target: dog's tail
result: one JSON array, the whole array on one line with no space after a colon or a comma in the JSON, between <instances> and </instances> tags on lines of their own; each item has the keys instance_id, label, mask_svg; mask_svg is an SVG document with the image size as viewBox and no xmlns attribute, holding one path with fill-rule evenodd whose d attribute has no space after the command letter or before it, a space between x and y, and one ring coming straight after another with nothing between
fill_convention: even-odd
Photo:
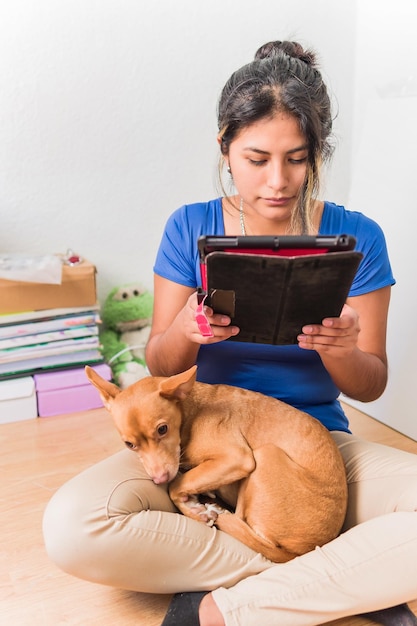
<instances>
[{"instance_id":1,"label":"dog's tail","mask_svg":"<svg viewBox=\"0 0 417 626\"><path fill-rule=\"evenodd\" d=\"M271 561L278 563L286 562L298 556L296 553L290 552L283 547L278 545L259 535L245 522L235 514L225 511L221 515L220 513L214 525L219 529L229 534L243 543L255 551L260 553Z\"/></svg>"}]
</instances>

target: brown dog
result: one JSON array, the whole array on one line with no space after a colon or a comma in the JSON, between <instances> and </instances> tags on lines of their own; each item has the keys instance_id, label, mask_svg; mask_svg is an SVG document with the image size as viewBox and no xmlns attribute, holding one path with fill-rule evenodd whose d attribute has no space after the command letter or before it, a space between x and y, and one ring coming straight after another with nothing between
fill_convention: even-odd
<instances>
[{"instance_id":1,"label":"brown dog","mask_svg":"<svg viewBox=\"0 0 417 626\"><path fill-rule=\"evenodd\" d=\"M148 474L156 484L169 483L170 498L184 515L216 526L273 561L284 562L324 544L338 535L344 520L347 503L347 485L344 465L338 449L326 428L316 419L274 398L232 386L204 384L195 381L196 366L180 374L170 377L146 377L123 390L103 379L87 365L86 374L99 391L105 406L111 413L117 428L126 446L138 453ZM235 513L200 503L195 494L215 492L228 504L236 507Z\"/></svg>"}]
</instances>

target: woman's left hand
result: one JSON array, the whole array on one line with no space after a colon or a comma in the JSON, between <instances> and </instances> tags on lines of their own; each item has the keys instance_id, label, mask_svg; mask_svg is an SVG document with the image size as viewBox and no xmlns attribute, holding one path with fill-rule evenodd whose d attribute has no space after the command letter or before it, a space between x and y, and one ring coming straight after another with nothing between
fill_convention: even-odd
<instances>
[{"instance_id":1,"label":"woman's left hand","mask_svg":"<svg viewBox=\"0 0 417 626\"><path fill-rule=\"evenodd\" d=\"M345 304L342 310L340 317L334 318L325 318L321 325L317 324L307 325L302 328L302 334L298 335L298 344L300 348L317 351L320 354L331 356L337 358L344 358L352 353L357 345L360 331L359 316L357 312L350 306Z\"/></svg>"},{"instance_id":2,"label":"woman's left hand","mask_svg":"<svg viewBox=\"0 0 417 626\"><path fill-rule=\"evenodd\" d=\"M306 324L298 337L298 345L303 349L316 351L337 388L346 395L354 399L367 402L377 399L385 389L387 378L386 337L387 317L391 288L385 287L365 294L349 298L342 310L340 317L323 319L322 324Z\"/></svg>"}]
</instances>

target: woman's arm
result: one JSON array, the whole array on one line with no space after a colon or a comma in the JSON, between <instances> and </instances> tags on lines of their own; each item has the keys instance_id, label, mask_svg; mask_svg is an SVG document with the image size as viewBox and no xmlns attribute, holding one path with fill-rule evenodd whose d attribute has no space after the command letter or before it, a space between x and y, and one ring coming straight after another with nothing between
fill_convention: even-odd
<instances>
[{"instance_id":1,"label":"woman's arm","mask_svg":"<svg viewBox=\"0 0 417 626\"><path fill-rule=\"evenodd\" d=\"M200 345L219 342L237 333L238 329L230 324L230 318L223 315L214 315L211 309L206 306L205 311L213 332L213 337L202 337L195 319L195 314L197 306L197 295L195 289L184 286L155 275L154 280L154 306L152 326L150 336L146 350L146 363L152 375L169 376L187 369L195 364Z\"/></svg>"},{"instance_id":2,"label":"woman's arm","mask_svg":"<svg viewBox=\"0 0 417 626\"><path fill-rule=\"evenodd\" d=\"M329 318L323 321L323 325L312 325L303 327L303 334L298 337L300 348L316 350L335 384L345 394L354 399L365 402L378 399L386 387L387 379L386 331L391 287L386 287L361 296L349 298L339 318Z\"/></svg>"}]
</instances>

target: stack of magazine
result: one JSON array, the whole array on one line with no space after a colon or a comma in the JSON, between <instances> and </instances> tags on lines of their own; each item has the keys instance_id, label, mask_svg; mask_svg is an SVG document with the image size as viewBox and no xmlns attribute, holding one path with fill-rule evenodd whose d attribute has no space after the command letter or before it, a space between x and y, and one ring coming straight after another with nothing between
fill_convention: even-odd
<instances>
[{"instance_id":1,"label":"stack of magazine","mask_svg":"<svg viewBox=\"0 0 417 626\"><path fill-rule=\"evenodd\" d=\"M65 369L88 364L92 365L104 362L100 349L99 330L100 320L98 306L45 310L23 313L0 315L0 380L10 378L44 372L53 369Z\"/></svg>"}]
</instances>

